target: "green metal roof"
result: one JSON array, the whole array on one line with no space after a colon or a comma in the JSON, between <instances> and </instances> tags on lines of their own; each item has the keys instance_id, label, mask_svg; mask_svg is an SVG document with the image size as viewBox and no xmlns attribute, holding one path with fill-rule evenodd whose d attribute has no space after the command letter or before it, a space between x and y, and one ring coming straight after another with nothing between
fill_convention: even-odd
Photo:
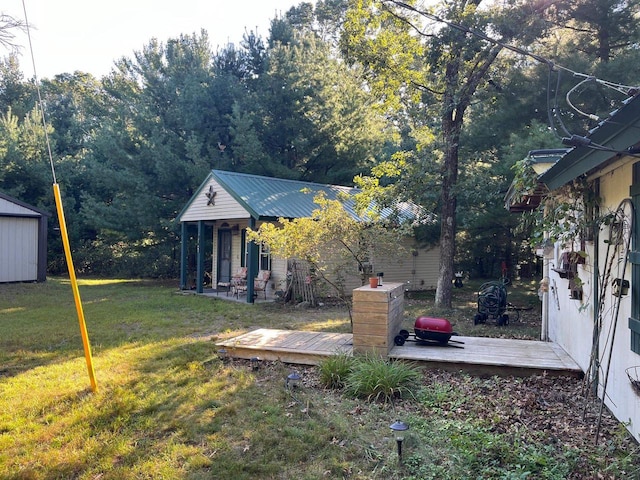
<instances>
[{"instance_id":1,"label":"green metal roof","mask_svg":"<svg viewBox=\"0 0 640 480\"><path fill-rule=\"evenodd\" d=\"M366 217L357 216L354 199L350 198L345 201L340 195L345 194L351 197L361 191L354 187L331 185L269 177L218 170L212 171L177 217L179 220L207 183L213 179L233 197L254 219L269 220L281 218L302 218L311 216L320 206L313 201L317 194L324 192L326 198L330 200L340 200L347 211L353 218L366 221ZM392 217L396 215L402 221L433 223L435 216L429 213L425 213L421 207L410 202L399 202L392 208L384 208L379 214L383 219Z\"/></svg>"},{"instance_id":2,"label":"green metal roof","mask_svg":"<svg viewBox=\"0 0 640 480\"><path fill-rule=\"evenodd\" d=\"M590 131L587 137L591 142L592 146L576 146L566 154L552 167L548 171L541 175L540 180L552 190L558 188L579 177L600 167L611 160L617 158L621 155L625 155L629 148L637 147L640 141L640 94L626 100L622 107L610 114L609 118L603 121L596 127ZM597 148L594 144L606 147L606 149Z\"/></svg>"},{"instance_id":3,"label":"green metal roof","mask_svg":"<svg viewBox=\"0 0 640 480\"><path fill-rule=\"evenodd\" d=\"M516 213L535 210L540 204L543 198L548 192L546 185L539 181L537 183L533 190L524 192L515 190L515 179L511 184L505 196L505 208L511 212ZM535 172L539 174L539 169L546 171L552 166L565 154L569 151L568 147L563 149L541 149L529 151L527 157L524 159Z\"/></svg>"},{"instance_id":4,"label":"green metal roof","mask_svg":"<svg viewBox=\"0 0 640 480\"><path fill-rule=\"evenodd\" d=\"M355 188L276 178L218 170L213 170L210 175L243 206L255 219L280 218L301 218L310 216L318 207L313 198L320 192L324 192L327 199L334 200L338 199L340 193L352 195L359 191ZM353 216L357 217L353 208L353 203L344 206Z\"/></svg>"}]
</instances>

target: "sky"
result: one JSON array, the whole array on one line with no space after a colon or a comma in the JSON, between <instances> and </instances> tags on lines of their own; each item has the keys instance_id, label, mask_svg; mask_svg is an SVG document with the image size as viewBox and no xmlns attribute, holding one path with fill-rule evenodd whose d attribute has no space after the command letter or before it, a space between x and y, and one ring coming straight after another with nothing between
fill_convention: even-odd
<instances>
[{"instance_id":1,"label":"sky","mask_svg":"<svg viewBox=\"0 0 640 480\"><path fill-rule=\"evenodd\" d=\"M25 19L23 1L30 28L37 78L50 78L59 73L72 73L77 70L90 73L98 77L108 74L116 60L122 57L132 57L135 51L140 51L153 37L163 42L170 38L175 38L182 34L191 34L206 30L213 50L230 42L238 44L246 30L256 30L264 38L268 37L270 21L277 15L283 15L291 6L298 5L303 0L62 0L0 0L0 12L21 20ZM26 78L33 78L34 71L26 33L17 35L16 42L21 45L20 65ZM0 58L8 55L9 51L0 51Z\"/></svg>"}]
</instances>

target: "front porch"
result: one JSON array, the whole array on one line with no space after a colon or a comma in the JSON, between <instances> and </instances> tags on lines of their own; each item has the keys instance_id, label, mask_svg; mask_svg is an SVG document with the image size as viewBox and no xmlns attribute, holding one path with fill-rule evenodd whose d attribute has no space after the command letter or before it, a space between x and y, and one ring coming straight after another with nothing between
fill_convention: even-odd
<instances>
[{"instance_id":1,"label":"front porch","mask_svg":"<svg viewBox=\"0 0 640 480\"><path fill-rule=\"evenodd\" d=\"M202 295L211 298L216 298L221 300L244 304L248 303L246 296L247 295L246 291L237 293L230 290L222 289L208 288L204 287L200 293L196 289L188 290L180 290L179 293L184 294ZM258 295L254 294L253 303L257 304L270 303L276 302L276 297L272 291L268 290L265 297L262 292Z\"/></svg>"}]
</instances>

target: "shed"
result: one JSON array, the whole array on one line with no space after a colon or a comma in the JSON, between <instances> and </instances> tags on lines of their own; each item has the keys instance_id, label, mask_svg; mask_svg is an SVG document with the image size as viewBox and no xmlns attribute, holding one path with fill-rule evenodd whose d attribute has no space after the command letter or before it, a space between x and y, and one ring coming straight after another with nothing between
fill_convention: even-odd
<instances>
[{"instance_id":1,"label":"shed","mask_svg":"<svg viewBox=\"0 0 640 480\"><path fill-rule=\"evenodd\" d=\"M40 209L0 192L0 283L37 281L42 282L46 280L47 257L47 243L48 213Z\"/></svg>"}]
</instances>

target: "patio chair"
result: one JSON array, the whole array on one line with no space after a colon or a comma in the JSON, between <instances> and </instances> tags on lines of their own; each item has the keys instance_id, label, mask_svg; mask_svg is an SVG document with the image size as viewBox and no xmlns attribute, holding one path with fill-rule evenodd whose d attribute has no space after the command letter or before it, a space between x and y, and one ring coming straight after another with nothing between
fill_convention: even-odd
<instances>
[{"instance_id":1,"label":"patio chair","mask_svg":"<svg viewBox=\"0 0 640 480\"><path fill-rule=\"evenodd\" d=\"M271 272L268 270L259 270L258 274L254 280L254 293L257 297L259 291L263 292L266 301L266 292L268 285L268 280L269 282Z\"/></svg>"},{"instance_id":2,"label":"patio chair","mask_svg":"<svg viewBox=\"0 0 640 480\"><path fill-rule=\"evenodd\" d=\"M226 288L226 295L228 296L230 292L235 293L235 289L240 285L246 283L247 271L247 267L240 267L228 282L223 281L217 282L217 290L218 295L221 288Z\"/></svg>"}]
</instances>

